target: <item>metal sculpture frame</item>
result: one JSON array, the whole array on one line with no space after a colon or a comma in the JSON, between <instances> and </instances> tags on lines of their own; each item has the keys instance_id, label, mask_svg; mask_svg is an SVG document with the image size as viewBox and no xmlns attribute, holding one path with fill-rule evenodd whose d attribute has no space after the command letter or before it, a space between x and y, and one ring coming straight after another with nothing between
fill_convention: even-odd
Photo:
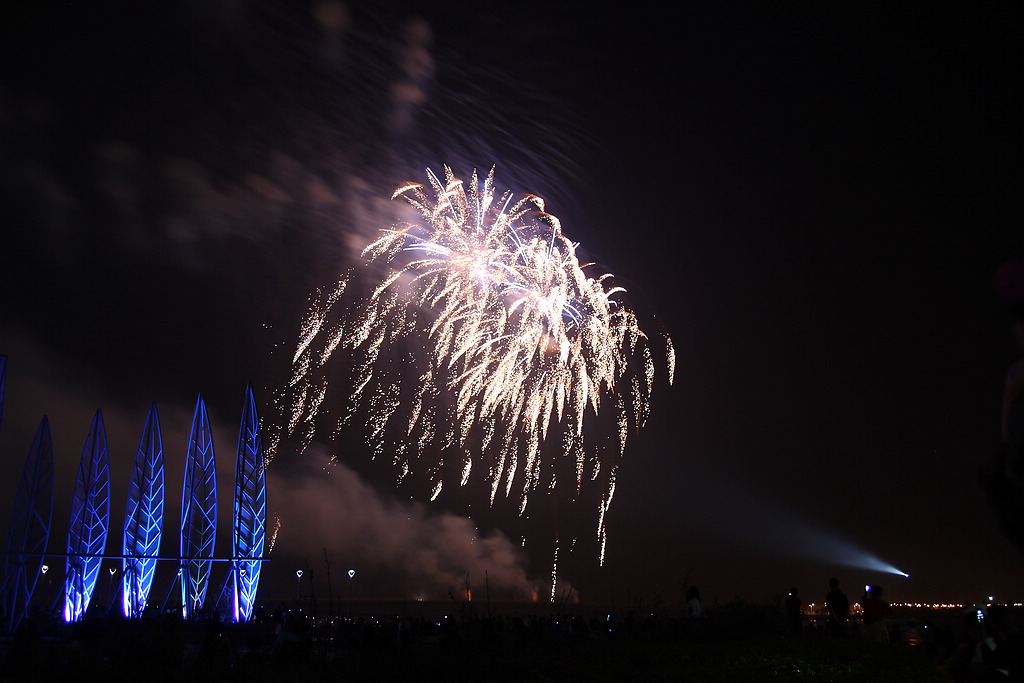
<instances>
[{"instance_id":1,"label":"metal sculpture frame","mask_svg":"<svg viewBox=\"0 0 1024 683\"><path fill-rule=\"evenodd\" d=\"M197 617L204 603L209 581L216 537L217 512L216 465L214 449L207 411L201 393L197 400L193 419L186 463L182 500L180 547L181 565L179 572L181 580L182 602L182 614L185 619Z\"/></svg>"},{"instance_id":2,"label":"metal sculpture frame","mask_svg":"<svg viewBox=\"0 0 1024 683\"><path fill-rule=\"evenodd\" d=\"M232 565L231 571L234 593L233 619L236 623L252 619L255 598L258 586L266 532L266 504L265 461L257 411L251 385L247 385L241 421L236 463L234 499Z\"/></svg>"},{"instance_id":3,"label":"metal sculpture frame","mask_svg":"<svg viewBox=\"0 0 1024 683\"><path fill-rule=\"evenodd\" d=\"M40 574L51 528L53 500L53 448L48 418L43 416L26 459L16 495L9 530L5 562L4 603L7 632L13 633L25 617Z\"/></svg>"},{"instance_id":4,"label":"metal sculpture frame","mask_svg":"<svg viewBox=\"0 0 1024 683\"><path fill-rule=\"evenodd\" d=\"M66 573L51 609L62 599L64 620L80 621L88 610L104 560L122 560L121 596L123 616L136 619L144 612L159 561L178 563L175 581L181 581L182 617L197 618L206 599L213 562L228 562L230 566L222 593L233 587L233 620L246 621L252 618L266 543L266 460L262 442L259 417L251 385L247 385L240 426L236 464L233 517L232 552L229 557L214 557L217 519L216 459L208 415L202 393L197 398L186 460L178 557L159 554L166 506L165 469L161 430L156 405L152 404L143 427L128 492L121 555L105 554L110 515L110 478L107 439L101 411L96 411L83 449L71 506L66 551L47 553L53 510L54 465L52 437L48 417L43 416L25 461L12 512L0 588L0 629L13 634L25 620L47 556L66 559ZM0 355L0 387L2 391L6 357ZM115 570L111 567L111 588Z\"/></svg>"},{"instance_id":5,"label":"metal sculpture frame","mask_svg":"<svg viewBox=\"0 0 1024 683\"><path fill-rule=\"evenodd\" d=\"M141 434L130 485L124 521L122 553L122 612L126 618L137 618L143 615L151 589L159 556L165 507L165 483L163 449L160 425L156 404L152 403Z\"/></svg>"},{"instance_id":6,"label":"metal sculpture frame","mask_svg":"<svg viewBox=\"0 0 1024 683\"><path fill-rule=\"evenodd\" d=\"M64 620L69 623L82 620L89 607L104 557L109 523L110 499L110 482L107 440L101 411L97 410L84 446L73 495L67 542L66 573L64 587Z\"/></svg>"}]
</instances>

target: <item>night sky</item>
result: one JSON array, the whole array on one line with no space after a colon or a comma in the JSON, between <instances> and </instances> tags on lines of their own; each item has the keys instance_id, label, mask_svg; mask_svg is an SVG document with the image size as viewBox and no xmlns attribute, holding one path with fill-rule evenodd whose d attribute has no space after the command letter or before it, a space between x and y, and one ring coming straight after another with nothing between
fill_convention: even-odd
<instances>
[{"instance_id":1,"label":"night sky","mask_svg":"<svg viewBox=\"0 0 1024 683\"><path fill-rule=\"evenodd\" d=\"M462 177L496 163L499 186L543 196L571 239L625 283L635 306L672 336L677 356L675 384L655 386L650 422L621 460L604 568L582 547L560 576L587 602L679 602L684 581L699 586L706 601L765 600L798 586L805 602L821 601L831 575L856 599L864 582L881 583L894 601L1024 600L1024 560L1000 534L973 477L999 438L1003 374L1018 354L991 280L999 265L1022 254L1020 36L1010 15L993 9L828 13L743 7L662 11L599 4L577 13L551 3L427 4L221 2L158 6L46 4L2 21L0 96L0 352L9 358L0 444L0 530L5 528L21 467L40 417L50 415L57 465L51 550L62 553L75 470L92 414L102 408L111 444L114 552L137 439L151 401L160 409L168 471L167 549L174 548L185 445L195 397L202 391L212 418L222 485L222 520L230 520L228 488L244 388L251 381L267 422L274 423L273 395L284 386L309 294L336 281L371 236L396 216L391 190L447 163ZM270 507L283 524L262 594L293 595L295 568L312 569L325 596L325 549L336 589L350 565L363 597L442 598L466 579L514 594L544 591L552 568L520 548L519 522L476 525L442 497L430 504L365 469L366 454L348 447L327 467L331 445L318 444L303 456L280 457L270 466ZM910 574L909 579L864 567L869 556ZM217 548L231 547L224 527Z\"/></svg>"}]
</instances>

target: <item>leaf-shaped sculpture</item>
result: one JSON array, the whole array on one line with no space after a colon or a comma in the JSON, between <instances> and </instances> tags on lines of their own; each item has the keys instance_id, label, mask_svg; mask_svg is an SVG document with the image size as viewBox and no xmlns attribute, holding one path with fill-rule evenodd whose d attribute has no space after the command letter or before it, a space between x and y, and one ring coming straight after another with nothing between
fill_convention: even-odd
<instances>
[{"instance_id":1,"label":"leaf-shaped sculpture","mask_svg":"<svg viewBox=\"0 0 1024 683\"><path fill-rule=\"evenodd\" d=\"M265 537L266 494L265 483L265 464L258 416L252 389L250 384L247 388L240 428L236 463L233 526L233 543L234 621L239 622L251 619L258 585Z\"/></svg>"},{"instance_id":2,"label":"leaf-shaped sculpture","mask_svg":"<svg viewBox=\"0 0 1024 683\"><path fill-rule=\"evenodd\" d=\"M217 511L216 484L216 467L213 443L205 404L201 393L196 404L189 443L184 480L182 503L180 549L182 560L182 573L181 577L183 616L188 619L197 616L203 605L208 586L216 537Z\"/></svg>"},{"instance_id":3,"label":"leaf-shaped sculpture","mask_svg":"<svg viewBox=\"0 0 1024 683\"><path fill-rule=\"evenodd\" d=\"M131 481L125 515L123 538L122 579L122 606L124 617L140 617L144 611L153 580L159 554L164 514L164 464L161 433L157 409L154 402L150 408L140 439Z\"/></svg>"},{"instance_id":4,"label":"leaf-shaped sculpture","mask_svg":"<svg viewBox=\"0 0 1024 683\"><path fill-rule=\"evenodd\" d=\"M97 410L84 446L73 495L67 542L66 574L64 589L64 619L68 622L81 620L89 606L99 573L105 549L109 521L110 489L107 441L101 411Z\"/></svg>"},{"instance_id":5,"label":"leaf-shaped sculpture","mask_svg":"<svg viewBox=\"0 0 1024 683\"><path fill-rule=\"evenodd\" d=\"M40 423L25 462L16 495L10 523L5 564L4 603L7 630L12 633L24 618L38 579L46 550L51 523L53 498L53 460L52 441L48 419L45 415Z\"/></svg>"}]
</instances>

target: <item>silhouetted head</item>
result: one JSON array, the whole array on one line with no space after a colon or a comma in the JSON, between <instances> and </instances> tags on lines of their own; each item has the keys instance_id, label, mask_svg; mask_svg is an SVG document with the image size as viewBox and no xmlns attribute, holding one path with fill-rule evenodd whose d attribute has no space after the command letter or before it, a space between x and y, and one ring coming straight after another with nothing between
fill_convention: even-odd
<instances>
[{"instance_id":1,"label":"silhouetted head","mask_svg":"<svg viewBox=\"0 0 1024 683\"><path fill-rule=\"evenodd\" d=\"M1024 351L1024 303L1019 303L1011 306L1011 331L1014 338L1021 350Z\"/></svg>"},{"instance_id":2,"label":"silhouetted head","mask_svg":"<svg viewBox=\"0 0 1024 683\"><path fill-rule=\"evenodd\" d=\"M1011 328L1014 336L1019 346L1024 352L1024 258L1018 258L1004 264L997 272L993 280L993 286L997 295L1008 307L1012 323Z\"/></svg>"},{"instance_id":3,"label":"silhouetted head","mask_svg":"<svg viewBox=\"0 0 1024 683\"><path fill-rule=\"evenodd\" d=\"M1012 306L1024 303L1024 257L1018 257L1003 264L994 275L992 283L996 295L1006 303Z\"/></svg>"},{"instance_id":4,"label":"silhouetted head","mask_svg":"<svg viewBox=\"0 0 1024 683\"><path fill-rule=\"evenodd\" d=\"M798 590L797 587L792 587L789 592L790 595L794 595L794 596L798 594Z\"/></svg>"},{"instance_id":5,"label":"silhouetted head","mask_svg":"<svg viewBox=\"0 0 1024 683\"><path fill-rule=\"evenodd\" d=\"M691 586L687 592L687 600L695 598L699 598L699 589L695 586Z\"/></svg>"},{"instance_id":6,"label":"silhouetted head","mask_svg":"<svg viewBox=\"0 0 1024 683\"><path fill-rule=\"evenodd\" d=\"M1007 638L1015 637L1018 632L1018 628L1012 616L1010 611L1006 606L993 604L988 606L985 610L986 631L991 635L995 636L1000 640ZM979 615L979 622L981 618Z\"/></svg>"},{"instance_id":7,"label":"silhouetted head","mask_svg":"<svg viewBox=\"0 0 1024 683\"><path fill-rule=\"evenodd\" d=\"M829 588L834 589L838 588L839 582L837 578L831 578L829 581Z\"/></svg>"}]
</instances>

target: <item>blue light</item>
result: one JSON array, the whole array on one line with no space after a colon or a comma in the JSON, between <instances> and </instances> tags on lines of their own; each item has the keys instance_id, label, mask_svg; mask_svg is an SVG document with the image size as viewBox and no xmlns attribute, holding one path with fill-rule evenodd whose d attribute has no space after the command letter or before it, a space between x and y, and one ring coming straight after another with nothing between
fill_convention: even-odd
<instances>
[{"instance_id":1,"label":"blue light","mask_svg":"<svg viewBox=\"0 0 1024 683\"><path fill-rule=\"evenodd\" d=\"M835 564L907 577L909 575L887 562L847 540L838 537L832 533L803 520L791 519L788 522L788 529L792 539L799 541L796 545L797 553L805 557Z\"/></svg>"},{"instance_id":2,"label":"blue light","mask_svg":"<svg viewBox=\"0 0 1024 683\"><path fill-rule=\"evenodd\" d=\"M182 502L180 549L184 569L181 586L183 617L190 618L197 616L203 605L208 587L216 536L217 512L216 477L216 466L213 442L205 404L201 393L197 400L191 431L185 471Z\"/></svg>"},{"instance_id":3,"label":"blue light","mask_svg":"<svg viewBox=\"0 0 1024 683\"><path fill-rule=\"evenodd\" d=\"M105 549L109 522L110 490L107 441L101 411L97 410L84 446L73 495L67 542L66 575L64 589L64 620L69 623L81 620L89 606L98 577Z\"/></svg>"},{"instance_id":4,"label":"blue light","mask_svg":"<svg viewBox=\"0 0 1024 683\"><path fill-rule=\"evenodd\" d=\"M820 524L772 502L766 501L747 491L734 490L728 493L723 486L722 494L713 502L717 528L730 531L745 542L784 556L799 557L813 561L886 573L909 578L908 574L851 541L847 540Z\"/></svg>"},{"instance_id":5,"label":"blue light","mask_svg":"<svg viewBox=\"0 0 1024 683\"><path fill-rule=\"evenodd\" d=\"M233 532L234 614L234 621L238 622L251 620L258 585L265 538L266 496L265 477L265 463L257 411L252 389L250 384L246 390L239 435L236 465Z\"/></svg>"},{"instance_id":6,"label":"blue light","mask_svg":"<svg viewBox=\"0 0 1024 683\"><path fill-rule=\"evenodd\" d=\"M121 560L120 597L125 618L139 618L147 607L158 563L172 559L178 566L175 580L168 588L168 597L177 583L181 590L183 617L194 619L205 604L213 562L229 562L235 595L235 620L252 619L266 540L266 499L265 462L255 401L251 386L246 388L236 469L235 522L231 557L214 557L217 517L216 463L208 415L201 393L197 400L187 453L183 492L179 551L174 558L161 558L160 549L165 508L165 475L161 428L155 403L151 406L139 440L125 512L122 553L106 557L106 544L110 515L110 482L108 445L101 410L95 412L79 465L71 506L66 549L56 555L66 559L66 572L55 600L63 601L62 617L69 622L81 620L89 609L104 560ZM12 634L25 618L40 575L50 568L45 562L53 508L53 449L48 418L43 417L25 462L12 513L4 561L3 589L0 594L0 629ZM110 565L111 602L115 599L114 580L118 569Z\"/></svg>"},{"instance_id":7,"label":"blue light","mask_svg":"<svg viewBox=\"0 0 1024 683\"><path fill-rule=\"evenodd\" d=\"M162 534L165 498L164 483L164 463L160 425L155 402L150 409L140 437L129 493L124 522L122 571L122 608L125 617L140 617L144 611L154 577Z\"/></svg>"},{"instance_id":8,"label":"blue light","mask_svg":"<svg viewBox=\"0 0 1024 683\"><path fill-rule=\"evenodd\" d=\"M51 525L53 498L53 458L52 441L48 419L45 415L40 423L25 462L16 495L10 523L5 561L5 583L4 606L8 633L13 633L25 616L40 573Z\"/></svg>"}]
</instances>

